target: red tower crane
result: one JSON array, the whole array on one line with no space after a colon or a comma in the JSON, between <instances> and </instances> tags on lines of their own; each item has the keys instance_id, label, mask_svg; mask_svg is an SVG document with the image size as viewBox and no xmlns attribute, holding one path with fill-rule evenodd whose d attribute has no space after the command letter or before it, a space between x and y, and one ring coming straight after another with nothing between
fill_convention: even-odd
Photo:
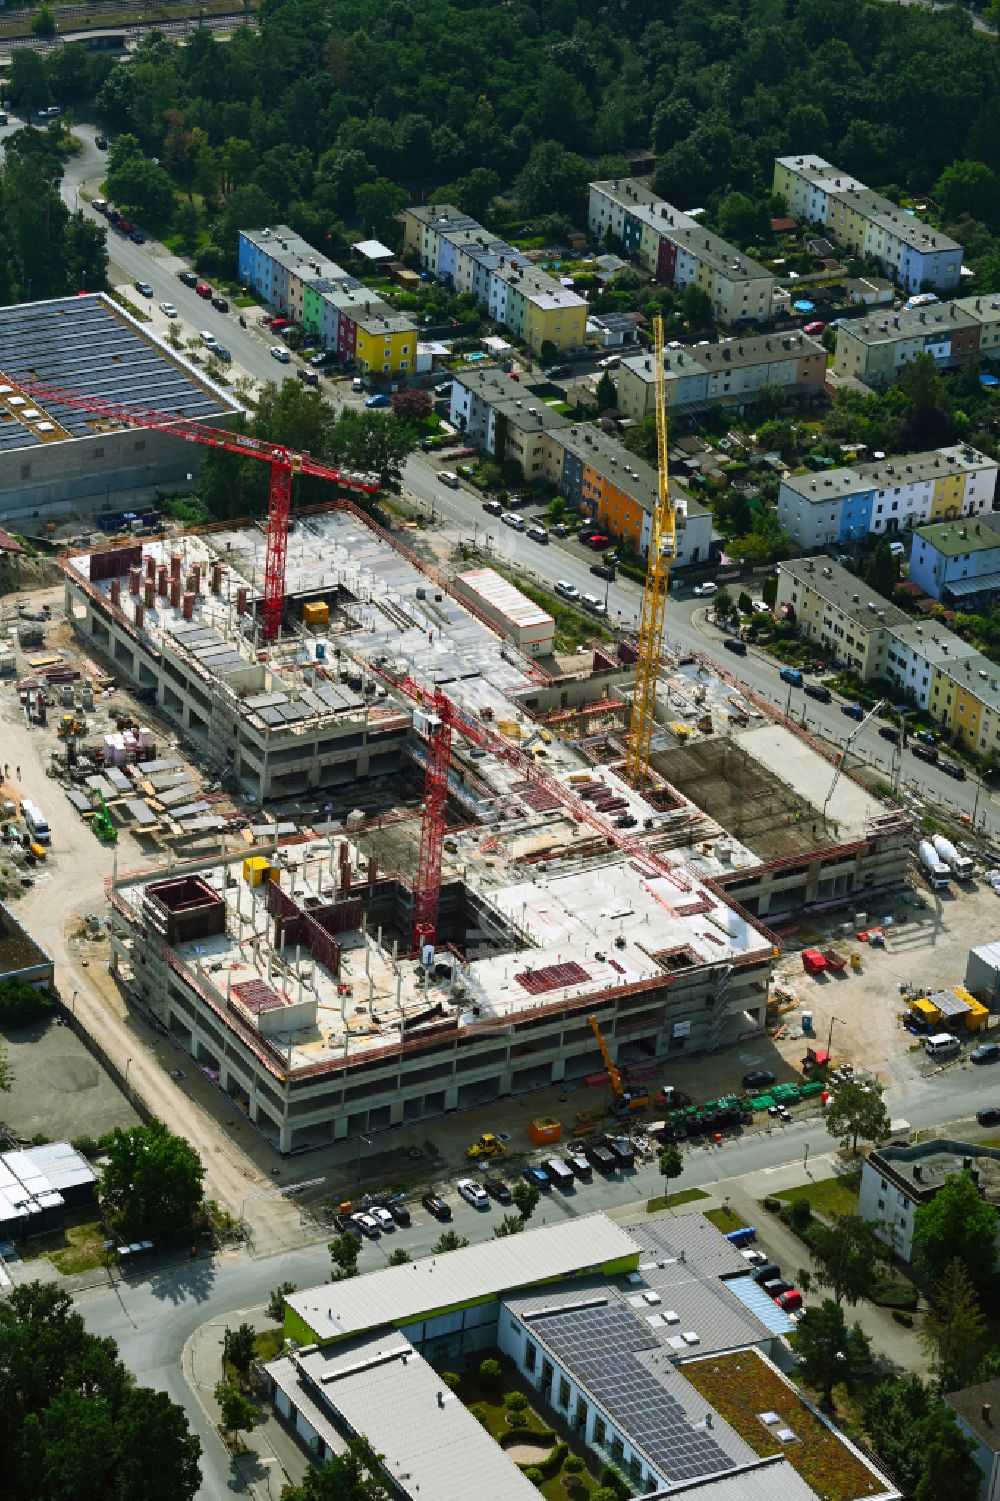
<instances>
[{"instance_id":1,"label":"red tower crane","mask_svg":"<svg viewBox=\"0 0 1000 1501\"><path fill-rule=\"evenodd\" d=\"M266 641L276 637L283 616L288 525L293 475L301 473L328 480L346 489L372 494L380 489L379 476L337 469L281 445L220 429L185 417L122 404L41 383L14 381L17 387L41 402L61 404L92 413L118 425L162 431L178 438L267 462L271 469L262 625Z\"/></svg>"},{"instance_id":2,"label":"red tower crane","mask_svg":"<svg viewBox=\"0 0 1000 1501\"><path fill-rule=\"evenodd\" d=\"M448 793L452 728L452 705L445 695L438 690L425 705L414 710L414 727L426 740L425 796L423 809L418 867L415 886L413 942L418 954L436 939L440 894L442 855Z\"/></svg>"}]
</instances>

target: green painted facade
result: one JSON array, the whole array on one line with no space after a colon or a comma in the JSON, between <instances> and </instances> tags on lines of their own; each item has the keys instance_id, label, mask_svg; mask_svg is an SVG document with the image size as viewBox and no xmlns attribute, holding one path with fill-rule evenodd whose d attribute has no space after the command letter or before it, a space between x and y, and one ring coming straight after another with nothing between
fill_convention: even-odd
<instances>
[{"instance_id":1,"label":"green painted facade","mask_svg":"<svg viewBox=\"0 0 1000 1501\"><path fill-rule=\"evenodd\" d=\"M499 1293L486 1294L453 1304L434 1307L393 1323L400 1329L496 1301L510 1293L532 1287L562 1283L591 1272L588 1267L577 1272L543 1279L536 1279L513 1285ZM286 1303L285 1308L284 1329L285 1337L294 1339L303 1345L335 1342L337 1335L325 1341L306 1323L305 1319ZM605 1276L617 1276L636 1270L639 1264L640 1250L602 1263L595 1271Z\"/></svg>"}]
</instances>

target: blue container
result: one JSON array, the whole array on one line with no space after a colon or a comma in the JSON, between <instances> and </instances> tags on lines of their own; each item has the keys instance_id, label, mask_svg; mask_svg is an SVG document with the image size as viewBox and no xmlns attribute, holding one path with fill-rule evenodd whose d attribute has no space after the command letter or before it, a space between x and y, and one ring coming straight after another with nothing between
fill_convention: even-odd
<instances>
[{"instance_id":1,"label":"blue container","mask_svg":"<svg viewBox=\"0 0 1000 1501\"><path fill-rule=\"evenodd\" d=\"M316 642L315 647L315 657L317 661L325 661L326 657L326 644L323 642Z\"/></svg>"}]
</instances>

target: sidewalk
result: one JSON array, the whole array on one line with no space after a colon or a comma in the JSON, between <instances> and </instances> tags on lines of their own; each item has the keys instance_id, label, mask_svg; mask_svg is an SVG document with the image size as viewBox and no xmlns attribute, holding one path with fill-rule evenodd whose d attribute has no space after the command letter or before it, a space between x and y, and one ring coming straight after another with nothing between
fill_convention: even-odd
<instances>
[{"instance_id":1,"label":"sidewalk","mask_svg":"<svg viewBox=\"0 0 1000 1501\"><path fill-rule=\"evenodd\" d=\"M262 1419L254 1429L239 1436L246 1450L230 1460L234 1478L249 1495L260 1501L274 1501L286 1483L300 1483L309 1465L309 1456L266 1407L261 1407ZM209 1321L194 1331L183 1348L181 1361L183 1376L216 1435L216 1441L228 1454L219 1431L220 1409L214 1395L215 1386L222 1376L222 1352L225 1328L236 1328L243 1322L252 1323L258 1330L271 1326L264 1307L241 1310Z\"/></svg>"}]
</instances>

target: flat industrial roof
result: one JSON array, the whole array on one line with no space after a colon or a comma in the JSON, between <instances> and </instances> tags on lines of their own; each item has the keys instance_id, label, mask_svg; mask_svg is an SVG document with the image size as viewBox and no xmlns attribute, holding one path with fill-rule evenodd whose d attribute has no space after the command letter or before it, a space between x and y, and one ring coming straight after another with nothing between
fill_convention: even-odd
<instances>
[{"instance_id":1,"label":"flat industrial roof","mask_svg":"<svg viewBox=\"0 0 1000 1501\"><path fill-rule=\"evenodd\" d=\"M487 602L501 614L522 628L554 626L554 621L552 616L491 568L479 568L458 575L458 580Z\"/></svg>"},{"instance_id":2,"label":"flat industrial roof","mask_svg":"<svg viewBox=\"0 0 1000 1501\"><path fill-rule=\"evenodd\" d=\"M58 401L21 396L19 382L36 382L113 403L148 408L167 415L212 421L240 410L239 405L102 292L0 308L0 455L69 438L104 438L116 430L105 419Z\"/></svg>"},{"instance_id":3,"label":"flat industrial roof","mask_svg":"<svg viewBox=\"0 0 1000 1501\"><path fill-rule=\"evenodd\" d=\"M489 1241L395 1267L289 1294L286 1303L303 1319L320 1343L389 1325L403 1326L436 1310L471 1300L486 1299L552 1278L571 1276L620 1258L638 1255L638 1246L630 1233L598 1212L555 1225L524 1230L520 1235Z\"/></svg>"},{"instance_id":4,"label":"flat industrial roof","mask_svg":"<svg viewBox=\"0 0 1000 1501\"><path fill-rule=\"evenodd\" d=\"M466 1501L472 1489L479 1501L537 1501L538 1490L403 1335L390 1329L341 1344L297 1351L289 1362L304 1376L314 1392L312 1421L328 1405L329 1417L320 1432L338 1437L334 1414L349 1431L363 1433L383 1460L402 1494L434 1501ZM273 1377L281 1373L284 1387L288 1378L276 1363L268 1368ZM289 1394L297 1404L299 1397L293 1387Z\"/></svg>"}]
</instances>

